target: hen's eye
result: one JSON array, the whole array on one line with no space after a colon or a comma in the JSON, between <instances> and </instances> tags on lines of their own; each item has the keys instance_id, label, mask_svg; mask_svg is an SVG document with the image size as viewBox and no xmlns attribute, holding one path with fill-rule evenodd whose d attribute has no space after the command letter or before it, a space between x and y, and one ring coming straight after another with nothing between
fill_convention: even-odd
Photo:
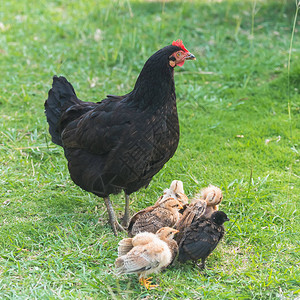
<instances>
[{"instance_id":1,"label":"hen's eye","mask_svg":"<svg viewBox=\"0 0 300 300\"><path fill-rule=\"evenodd\" d=\"M181 52L177 52L176 54L177 58L181 57L182 53Z\"/></svg>"}]
</instances>

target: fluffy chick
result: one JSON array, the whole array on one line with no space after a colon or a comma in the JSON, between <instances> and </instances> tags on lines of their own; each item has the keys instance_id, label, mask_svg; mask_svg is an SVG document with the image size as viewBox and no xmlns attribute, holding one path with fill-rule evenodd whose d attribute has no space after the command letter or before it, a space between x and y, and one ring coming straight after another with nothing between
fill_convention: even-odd
<instances>
[{"instance_id":1,"label":"fluffy chick","mask_svg":"<svg viewBox=\"0 0 300 300\"><path fill-rule=\"evenodd\" d=\"M197 200L202 200L206 201L208 207L211 207L212 211L214 211L218 210L218 206L221 202L223 198L223 195L221 189L213 185L209 185L209 186L202 189L198 195L197 193L191 202L192 203L199 201Z\"/></svg>"},{"instance_id":2,"label":"fluffy chick","mask_svg":"<svg viewBox=\"0 0 300 300\"><path fill-rule=\"evenodd\" d=\"M181 202L182 205L186 205L188 202L188 198L185 194L184 192L183 185L182 181L178 180L173 180L170 186L170 188L165 189L163 195L159 197L155 204L157 204L161 202L170 197L176 199Z\"/></svg>"},{"instance_id":3,"label":"fluffy chick","mask_svg":"<svg viewBox=\"0 0 300 300\"><path fill-rule=\"evenodd\" d=\"M178 260L181 262L185 262L188 260L192 260L196 263L200 258L203 262L199 265L200 269L205 267L205 260L209 255L216 247L224 235L225 230L223 225L225 221L229 221L229 219L225 213L221 211L215 211L208 219L204 217L199 218L188 227L184 229L183 234L181 238L178 242L179 250Z\"/></svg>"},{"instance_id":4,"label":"fluffy chick","mask_svg":"<svg viewBox=\"0 0 300 300\"><path fill-rule=\"evenodd\" d=\"M181 210L182 216L176 226L176 228L181 232L176 236L177 242L181 238L183 229L190 225L193 222L202 217L209 218L214 212L218 210L218 206L223 198L221 189L213 185L209 185L209 186L201 190L201 192L195 196L192 200L190 204L185 205L183 212Z\"/></svg>"},{"instance_id":5,"label":"fluffy chick","mask_svg":"<svg viewBox=\"0 0 300 300\"><path fill-rule=\"evenodd\" d=\"M173 239L178 230L167 227L163 227L154 234L149 232L143 232L138 234L133 238L127 238L120 241L118 249L118 257L115 262L115 264L118 275L123 274L130 274L134 273L139 275L139 282L148 289L157 285L151 285L150 278L145 278L150 274L159 272L162 268L166 268L172 261L174 255L172 247L169 246L175 242Z\"/></svg>"},{"instance_id":6,"label":"fluffy chick","mask_svg":"<svg viewBox=\"0 0 300 300\"><path fill-rule=\"evenodd\" d=\"M129 223L128 230L128 236L132 237L141 232L149 232L156 233L159 228L166 227L173 227L179 220L181 215L180 215L179 211L182 207L181 203L177 200L172 198L168 198L163 201L155 204L155 205L148 207L136 213L131 219Z\"/></svg>"}]
</instances>

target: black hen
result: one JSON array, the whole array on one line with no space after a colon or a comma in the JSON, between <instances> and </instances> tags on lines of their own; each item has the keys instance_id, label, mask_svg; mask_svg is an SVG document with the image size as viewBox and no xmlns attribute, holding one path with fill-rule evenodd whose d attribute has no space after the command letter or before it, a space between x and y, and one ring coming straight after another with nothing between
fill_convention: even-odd
<instances>
[{"instance_id":1,"label":"black hen","mask_svg":"<svg viewBox=\"0 0 300 300\"><path fill-rule=\"evenodd\" d=\"M179 131L174 80L174 69L176 65L182 66L186 60L196 58L188 52L181 41L176 41L152 55L145 64L137 80L134 88L129 94L122 96L110 95L99 103L84 102L78 99L72 86L64 77L54 77L52 87L48 94L48 98L45 103L45 110L53 142L63 147L72 180L83 189L104 198L109 215L111 225L115 234L117 229L122 230L122 226L118 224L109 196L111 194L116 194L124 190L126 200L125 213L123 221L126 226L129 218L129 195L142 187L147 187L152 178L175 153L179 139Z\"/></svg>"},{"instance_id":2,"label":"black hen","mask_svg":"<svg viewBox=\"0 0 300 300\"><path fill-rule=\"evenodd\" d=\"M206 218L202 217L191 223L191 225L184 229L183 233L179 241L177 238L177 242L179 246L179 251L178 260L181 262L185 262L188 260L192 260L196 263L198 259L202 259L202 263L199 268L205 268L205 260L209 255L216 247L224 235L225 230L223 225L225 221L229 221L229 219L225 213L221 211L217 211L212 214L210 218Z\"/></svg>"}]
</instances>

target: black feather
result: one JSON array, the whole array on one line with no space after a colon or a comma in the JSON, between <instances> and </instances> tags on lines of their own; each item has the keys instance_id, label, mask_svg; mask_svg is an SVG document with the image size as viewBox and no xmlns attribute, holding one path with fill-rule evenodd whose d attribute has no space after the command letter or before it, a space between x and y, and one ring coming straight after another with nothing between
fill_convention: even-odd
<instances>
[{"instance_id":1,"label":"black feather","mask_svg":"<svg viewBox=\"0 0 300 300\"><path fill-rule=\"evenodd\" d=\"M203 217L196 219L196 221L192 222L191 225L184 229L181 239L177 241L179 246L179 251L178 260L182 262L189 260L198 261L196 260L202 259L204 265L205 260L216 247L221 239L223 238L225 231L223 224L225 221L229 220L224 212L218 211L213 213L209 219Z\"/></svg>"}]
</instances>

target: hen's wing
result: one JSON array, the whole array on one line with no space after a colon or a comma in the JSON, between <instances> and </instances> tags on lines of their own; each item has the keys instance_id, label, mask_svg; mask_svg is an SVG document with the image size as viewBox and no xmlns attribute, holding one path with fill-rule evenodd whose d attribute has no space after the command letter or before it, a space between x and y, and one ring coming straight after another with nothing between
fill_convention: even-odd
<instances>
[{"instance_id":1,"label":"hen's wing","mask_svg":"<svg viewBox=\"0 0 300 300\"><path fill-rule=\"evenodd\" d=\"M152 162L155 149L153 143L153 132L145 120L146 115L136 109L129 106L125 99L112 101L108 98L97 105L97 107L89 111L67 124L62 133L62 142L65 151L65 155L68 160L68 167L73 181L82 188L99 196L104 197L110 194L118 194L123 188L129 194L138 189L148 184L151 179L151 174L144 179L143 178L154 166ZM157 169L152 172L156 173Z\"/></svg>"},{"instance_id":2,"label":"hen's wing","mask_svg":"<svg viewBox=\"0 0 300 300\"><path fill-rule=\"evenodd\" d=\"M120 143L120 140L127 138L134 131L134 127L131 123L134 114L118 99L110 97L97 104L97 106L78 117L67 124L62 132L62 139L64 148L75 148L87 150L88 152L96 154L103 154L110 151ZM65 123L68 116L65 116L71 112L68 110L61 116ZM77 107L73 106L72 109L74 114Z\"/></svg>"}]
</instances>

